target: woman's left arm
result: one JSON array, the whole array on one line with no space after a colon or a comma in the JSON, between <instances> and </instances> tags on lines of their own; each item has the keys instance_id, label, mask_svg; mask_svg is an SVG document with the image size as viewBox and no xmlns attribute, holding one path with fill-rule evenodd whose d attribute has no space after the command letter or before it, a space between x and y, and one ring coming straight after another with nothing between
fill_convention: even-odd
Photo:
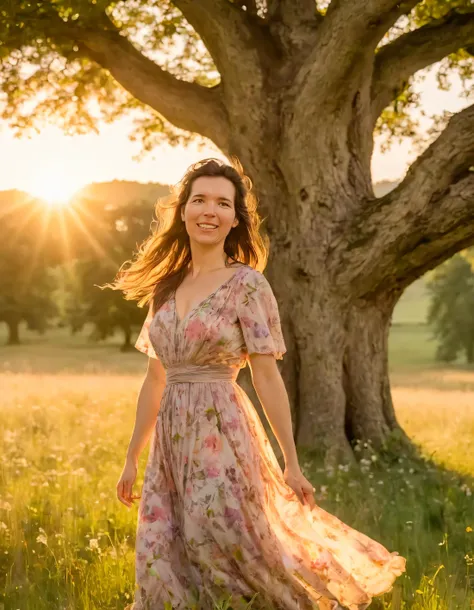
<instances>
[{"instance_id":1,"label":"woman's left arm","mask_svg":"<svg viewBox=\"0 0 474 610\"><path fill-rule=\"evenodd\" d=\"M253 385L269 423L281 448L285 462L285 469L284 473L285 481L295 492L302 503L307 499L312 506L314 505L313 486L303 475L300 468L293 436L291 413L288 395L275 358L270 354L252 353L249 357Z\"/></svg>"}]
</instances>

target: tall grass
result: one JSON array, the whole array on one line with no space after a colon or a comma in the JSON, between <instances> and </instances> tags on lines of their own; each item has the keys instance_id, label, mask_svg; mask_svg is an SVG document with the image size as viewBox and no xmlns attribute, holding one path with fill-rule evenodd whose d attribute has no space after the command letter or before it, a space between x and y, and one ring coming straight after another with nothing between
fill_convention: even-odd
<instances>
[{"instance_id":1,"label":"tall grass","mask_svg":"<svg viewBox=\"0 0 474 610\"><path fill-rule=\"evenodd\" d=\"M2 433L0 440L0 610L122 610L132 601L134 589L134 546L137 506L129 510L115 498L115 489L133 423L137 395L146 361L138 354L123 355L121 372L119 357L110 359L109 371L92 348L72 353L72 347L52 346L40 363L34 363L42 349L25 346L9 352L0 375ZM474 372L464 368L417 366L412 370L396 365L397 353L392 360L393 396L399 422L422 450L424 458L409 458L390 453L383 457L375 453L368 444L356 447L361 458L358 466L341 465L332 471L324 470L310 454L299 454L303 470L316 486L319 505L407 558L407 573L398 579L392 592L374 600L372 608L407 608L433 610L474 608L474 482L474 451ZM141 458L137 490L141 486L146 454ZM231 610L232 602L222 602L221 610ZM100 348L103 355L114 346Z\"/></svg>"}]
</instances>

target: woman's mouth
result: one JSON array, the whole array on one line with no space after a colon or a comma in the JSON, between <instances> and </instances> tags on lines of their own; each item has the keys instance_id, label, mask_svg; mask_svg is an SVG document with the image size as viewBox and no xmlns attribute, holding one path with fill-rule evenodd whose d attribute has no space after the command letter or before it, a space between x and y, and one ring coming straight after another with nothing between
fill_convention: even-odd
<instances>
[{"instance_id":1,"label":"woman's mouth","mask_svg":"<svg viewBox=\"0 0 474 610\"><path fill-rule=\"evenodd\" d=\"M215 225L214 225L206 223L198 223L197 225L201 230L205 231L209 231L209 232L214 230L218 227Z\"/></svg>"}]
</instances>

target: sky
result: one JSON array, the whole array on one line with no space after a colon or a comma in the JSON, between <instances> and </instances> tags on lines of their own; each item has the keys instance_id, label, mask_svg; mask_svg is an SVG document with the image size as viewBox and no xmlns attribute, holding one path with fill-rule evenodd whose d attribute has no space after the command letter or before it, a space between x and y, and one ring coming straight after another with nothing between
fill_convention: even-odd
<instances>
[{"instance_id":1,"label":"sky","mask_svg":"<svg viewBox=\"0 0 474 610\"><path fill-rule=\"evenodd\" d=\"M200 150L195 144L185 147L160 146L138 162L132 158L140 151L140 144L129 140L128 135L132 130L132 119L121 119L110 125L102 124L99 134L68 136L52 125L45 127L39 134L19 139L14 138L11 130L0 121L0 149L3 153L0 178L0 190L16 188L50 200L66 199L83 186L92 182L104 182L116 179L143 182L176 183L189 165L204 157L213 156L225 158L212 143ZM372 163L372 174L375 182L386 180L400 180L418 153L413 148L409 139L395 145L387 152L383 154L380 149L380 138L376 142ZM441 114L444 110L458 111L473 102L460 96L461 84L457 77L452 78L452 89L448 92L438 90L433 69L418 87L421 97L421 106L427 114ZM421 118L424 131L429 125L429 121Z\"/></svg>"}]
</instances>

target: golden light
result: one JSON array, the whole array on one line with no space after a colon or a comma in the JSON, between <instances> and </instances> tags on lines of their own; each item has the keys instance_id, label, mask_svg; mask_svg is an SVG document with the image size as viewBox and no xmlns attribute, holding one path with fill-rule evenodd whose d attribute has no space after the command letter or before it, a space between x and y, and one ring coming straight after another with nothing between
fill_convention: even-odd
<instances>
[{"instance_id":1,"label":"golden light","mask_svg":"<svg viewBox=\"0 0 474 610\"><path fill-rule=\"evenodd\" d=\"M25 188L31 195L43 199L51 207L57 208L68 206L72 197L84 184L65 163L56 163L52 164L43 164L39 166L34 174L29 176L28 182Z\"/></svg>"}]
</instances>

